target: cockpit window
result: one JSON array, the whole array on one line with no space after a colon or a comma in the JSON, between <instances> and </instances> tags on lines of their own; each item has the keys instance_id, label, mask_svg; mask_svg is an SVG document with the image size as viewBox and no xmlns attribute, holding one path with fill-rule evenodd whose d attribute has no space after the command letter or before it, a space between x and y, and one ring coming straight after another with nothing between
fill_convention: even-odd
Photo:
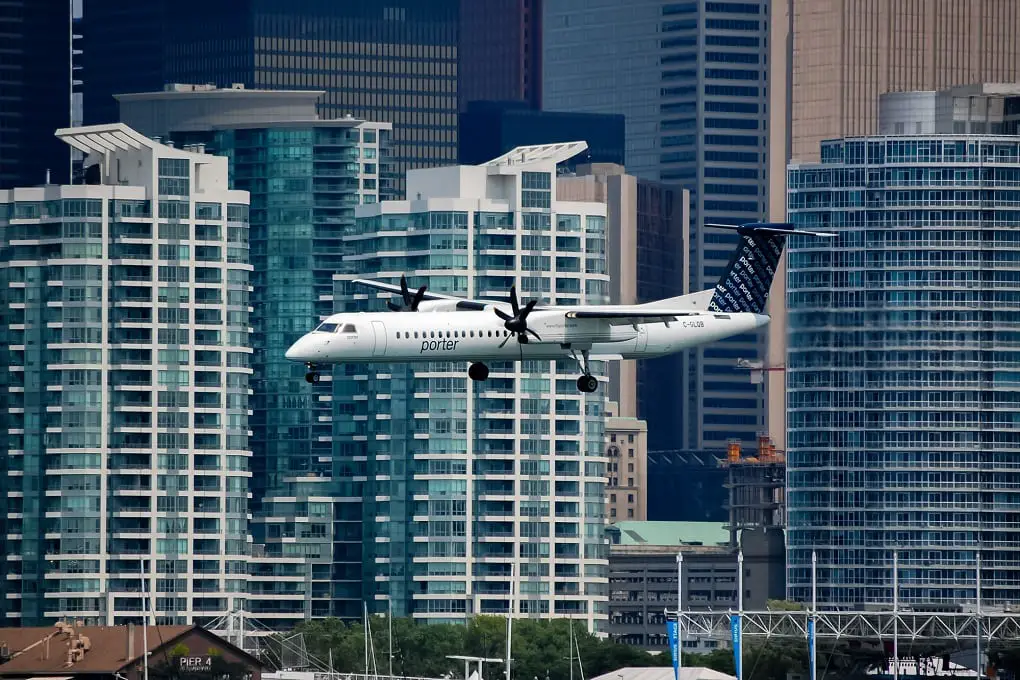
<instances>
[{"instance_id":1,"label":"cockpit window","mask_svg":"<svg viewBox=\"0 0 1020 680\"><path fill-rule=\"evenodd\" d=\"M352 324L345 324L340 331L342 333L350 333L352 334L357 332L355 326Z\"/></svg>"},{"instance_id":2,"label":"cockpit window","mask_svg":"<svg viewBox=\"0 0 1020 680\"><path fill-rule=\"evenodd\" d=\"M338 324L329 322L325 322L316 328L316 332L328 333L332 333L336 331Z\"/></svg>"}]
</instances>

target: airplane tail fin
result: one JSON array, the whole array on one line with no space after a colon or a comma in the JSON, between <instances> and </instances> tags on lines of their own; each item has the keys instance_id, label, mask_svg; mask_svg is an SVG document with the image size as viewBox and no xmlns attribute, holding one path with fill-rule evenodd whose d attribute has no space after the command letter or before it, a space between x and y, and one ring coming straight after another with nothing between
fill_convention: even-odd
<instances>
[{"instance_id":1,"label":"airplane tail fin","mask_svg":"<svg viewBox=\"0 0 1020 680\"><path fill-rule=\"evenodd\" d=\"M747 312L760 314L764 312L771 285L788 236L792 234L805 234L817 236L830 237L837 234L797 229L791 223L750 223L739 225L705 224L706 227L736 230L741 237L740 244L733 254L724 274L714 289L714 294L708 308L713 311L734 313Z\"/></svg>"}]
</instances>

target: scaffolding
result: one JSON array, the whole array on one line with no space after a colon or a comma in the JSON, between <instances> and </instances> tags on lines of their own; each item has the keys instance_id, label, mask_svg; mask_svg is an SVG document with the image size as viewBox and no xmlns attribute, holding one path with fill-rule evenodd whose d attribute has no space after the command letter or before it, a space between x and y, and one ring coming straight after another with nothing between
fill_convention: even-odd
<instances>
[{"instance_id":1,"label":"scaffolding","mask_svg":"<svg viewBox=\"0 0 1020 680\"><path fill-rule=\"evenodd\" d=\"M785 503L786 463L785 452L778 451L768 435L763 434L758 437L757 456L743 456L739 440L730 440L726 458L719 461L719 465L727 470L727 479L724 485L728 492L728 519L727 528L730 533L730 547L734 549L738 546L739 532L743 529L785 526Z\"/></svg>"},{"instance_id":2,"label":"scaffolding","mask_svg":"<svg viewBox=\"0 0 1020 680\"><path fill-rule=\"evenodd\" d=\"M813 613L809 609L799 610L767 610L742 612L743 635L753 637L807 639L809 621L815 620L815 636L821 639L865 640L892 641L895 637L913 642L923 641L956 642L983 640L990 644L994 640L1020 640L1020 614L1009 612L954 612L876 611L820 611ZM728 640L731 636L731 617L739 612L732 611L680 612L680 631L682 635ZM676 610L666 610L667 619L676 621Z\"/></svg>"}]
</instances>

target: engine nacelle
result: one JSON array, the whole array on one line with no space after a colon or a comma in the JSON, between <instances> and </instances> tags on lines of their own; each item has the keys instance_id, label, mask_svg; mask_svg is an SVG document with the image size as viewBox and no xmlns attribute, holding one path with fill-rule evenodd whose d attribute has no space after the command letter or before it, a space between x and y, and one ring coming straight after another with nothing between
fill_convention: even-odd
<instances>
[{"instance_id":1,"label":"engine nacelle","mask_svg":"<svg viewBox=\"0 0 1020 680\"><path fill-rule=\"evenodd\" d=\"M458 300L425 300L420 303L418 307L418 312L450 312L457 311Z\"/></svg>"}]
</instances>

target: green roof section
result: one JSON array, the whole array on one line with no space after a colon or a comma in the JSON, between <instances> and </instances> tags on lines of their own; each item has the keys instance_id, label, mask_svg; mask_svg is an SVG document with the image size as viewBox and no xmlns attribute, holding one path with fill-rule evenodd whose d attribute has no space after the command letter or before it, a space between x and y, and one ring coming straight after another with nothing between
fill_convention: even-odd
<instances>
[{"instance_id":1,"label":"green roof section","mask_svg":"<svg viewBox=\"0 0 1020 680\"><path fill-rule=\"evenodd\" d=\"M614 524L609 528L619 531L619 545L641 545L664 546L696 545L713 546L728 543L729 534L725 524L712 522L629 521L621 521Z\"/></svg>"}]
</instances>

